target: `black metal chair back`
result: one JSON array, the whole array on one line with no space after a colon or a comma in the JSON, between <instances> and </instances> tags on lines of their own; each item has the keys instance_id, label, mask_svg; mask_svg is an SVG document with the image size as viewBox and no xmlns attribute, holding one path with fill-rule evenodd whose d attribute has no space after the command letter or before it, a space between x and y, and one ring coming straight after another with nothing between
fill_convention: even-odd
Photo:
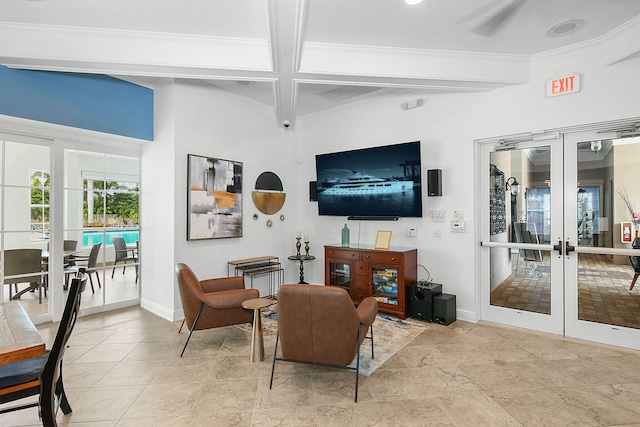
<instances>
[{"instance_id":1,"label":"black metal chair back","mask_svg":"<svg viewBox=\"0 0 640 427\"><path fill-rule=\"evenodd\" d=\"M0 366L0 382L3 386L3 390L13 390L0 395L0 404L8 403L31 396L39 395L38 402L26 403L11 407L1 409L0 414L37 406L43 425L57 427L56 415L59 406L66 415L72 411L64 390L62 375L63 356L69 339L75 325L80 310L81 294L86 286L87 275L82 270L72 279L63 313L52 348L45 355L26 359Z\"/></svg>"}]
</instances>

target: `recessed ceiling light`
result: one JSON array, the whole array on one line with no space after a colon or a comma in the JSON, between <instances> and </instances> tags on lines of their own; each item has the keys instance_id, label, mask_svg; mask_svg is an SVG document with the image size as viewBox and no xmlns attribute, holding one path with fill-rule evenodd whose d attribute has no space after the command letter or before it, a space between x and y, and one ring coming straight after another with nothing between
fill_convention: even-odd
<instances>
[{"instance_id":1,"label":"recessed ceiling light","mask_svg":"<svg viewBox=\"0 0 640 427\"><path fill-rule=\"evenodd\" d=\"M424 0L405 0L405 3L409 5L416 5L422 2Z\"/></svg>"},{"instance_id":2,"label":"recessed ceiling light","mask_svg":"<svg viewBox=\"0 0 640 427\"><path fill-rule=\"evenodd\" d=\"M577 31L581 29L584 25L585 21L581 19L572 19L570 20L566 20L555 24L548 29L546 33L547 37L560 37L568 35Z\"/></svg>"}]
</instances>

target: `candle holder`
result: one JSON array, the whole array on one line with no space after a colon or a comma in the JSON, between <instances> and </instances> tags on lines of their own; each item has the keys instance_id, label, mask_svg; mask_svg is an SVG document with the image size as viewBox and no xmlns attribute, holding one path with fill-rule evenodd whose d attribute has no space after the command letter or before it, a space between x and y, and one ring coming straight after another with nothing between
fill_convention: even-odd
<instances>
[{"instance_id":1,"label":"candle holder","mask_svg":"<svg viewBox=\"0 0 640 427\"><path fill-rule=\"evenodd\" d=\"M305 247L306 257L309 257L309 241L305 241Z\"/></svg>"},{"instance_id":2,"label":"candle holder","mask_svg":"<svg viewBox=\"0 0 640 427\"><path fill-rule=\"evenodd\" d=\"M300 237L296 237L296 256L299 257L300 257L301 242L301 238Z\"/></svg>"}]
</instances>

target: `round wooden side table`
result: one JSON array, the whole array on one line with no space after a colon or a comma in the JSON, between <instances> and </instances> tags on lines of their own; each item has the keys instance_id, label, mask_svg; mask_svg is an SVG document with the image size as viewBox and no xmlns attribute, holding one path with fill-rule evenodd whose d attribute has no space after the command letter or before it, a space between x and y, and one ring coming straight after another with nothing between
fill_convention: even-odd
<instances>
[{"instance_id":1,"label":"round wooden side table","mask_svg":"<svg viewBox=\"0 0 640 427\"><path fill-rule=\"evenodd\" d=\"M264 360L264 352L263 333L261 321L260 310L262 308L268 307L276 302L275 300L263 298L256 298L243 301L242 304L243 309L254 310L252 330L251 353L250 358L251 362L256 363Z\"/></svg>"}]
</instances>

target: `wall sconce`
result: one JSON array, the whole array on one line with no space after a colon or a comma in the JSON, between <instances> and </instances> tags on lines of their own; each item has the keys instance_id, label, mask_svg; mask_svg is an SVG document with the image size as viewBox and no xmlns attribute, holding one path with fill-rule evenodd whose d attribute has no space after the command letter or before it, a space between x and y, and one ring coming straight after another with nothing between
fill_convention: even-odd
<instances>
[{"instance_id":1,"label":"wall sconce","mask_svg":"<svg viewBox=\"0 0 640 427\"><path fill-rule=\"evenodd\" d=\"M520 185L517 181L515 177L509 177L506 182L506 190L510 192L512 196L517 196L520 192Z\"/></svg>"}]
</instances>

